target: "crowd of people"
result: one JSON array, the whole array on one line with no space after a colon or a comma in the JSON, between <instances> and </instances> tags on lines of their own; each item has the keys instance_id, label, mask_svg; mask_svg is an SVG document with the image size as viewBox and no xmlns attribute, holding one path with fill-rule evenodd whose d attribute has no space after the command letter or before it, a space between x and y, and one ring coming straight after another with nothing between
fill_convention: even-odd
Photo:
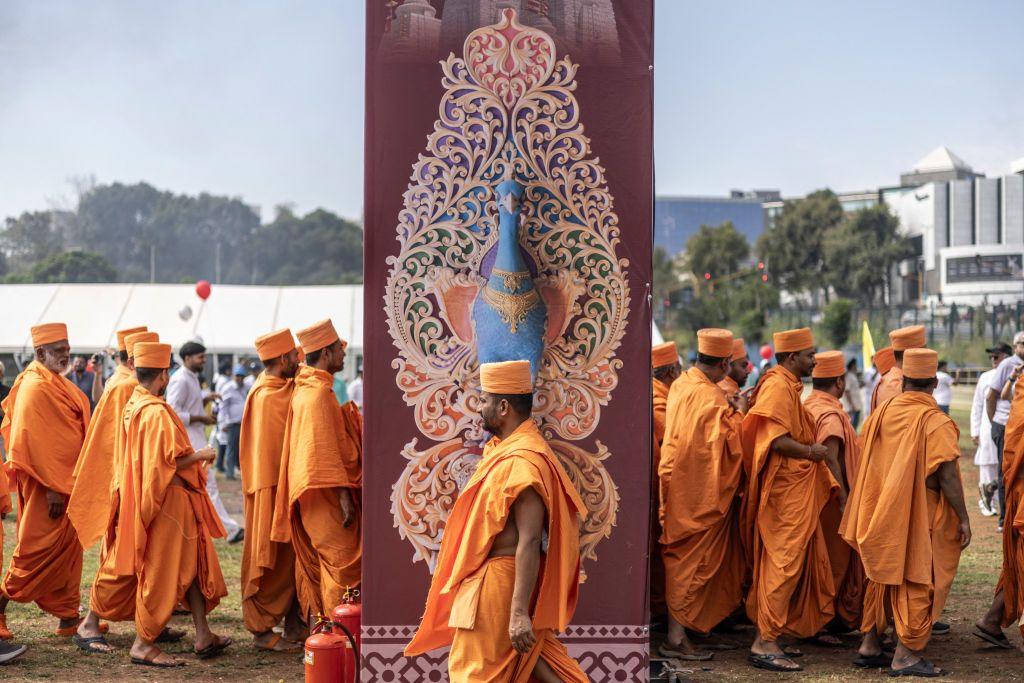
<instances>
[{"instance_id":1,"label":"crowd of people","mask_svg":"<svg viewBox=\"0 0 1024 683\"><path fill-rule=\"evenodd\" d=\"M7 452L0 484L0 514L12 512L12 492L18 500L15 549L0 584L0 664L18 658L27 648L14 642L16 624L8 625L5 608L10 601L32 602L57 620L54 632L88 653L115 653L106 638L111 622L134 622L136 637L128 654L133 664L166 668L182 666L185 661L161 651L160 644L179 641L186 633L168 626L174 612L190 613L195 627L194 652L200 660L217 656L233 643L212 631L206 617L227 593L213 538L244 543L241 575L242 619L258 650L298 654L316 615L327 614L360 584L361 538L362 416L355 404L336 401L333 379L344 367L346 346L328 319L296 333L283 329L255 339L255 350L265 369L253 379L244 366L222 368L209 392L200 383L207 352L200 342L185 342L179 349L180 366L172 370L172 348L144 326L118 331L117 369L102 385L100 358L71 360L68 329L60 322L32 327L34 359L18 376L2 403L3 420L0 433ZM230 478L241 475L245 526L230 518L221 500L211 464ZM85 616L80 613L80 591L84 549L100 545L100 565L93 580Z\"/></svg>"},{"instance_id":2,"label":"crowd of people","mask_svg":"<svg viewBox=\"0 0 1024 683\"><path fill-rule=\"evenodd\" d=\"M869 399L859 404L851 397L856 368L838 351L817 352L811 330L804 328L774 334L774 366L765 367L755 385L744 390L751 368L744 342L723 329L698 331L696 363L684 372L674 343L657 346L652 352L654 425L651 559L651 612L667 632L658 654L667 658L696 661L712 659L714 650L739 646L725 635L740 621L749 621L756 631L747 660L755 668L779 672L801 671L799 640L840 646L839 634L862 633L854 665L864 668L888 667L892 675L932 677L945 673L923 656L931 636L950 631L940 618L971 530L959 466L959 430L949 415L952 381L935 351L928 349L923 325L891 331L891 345L873 355L876 380L868 378ZM1002 343L988 350L994 368L979 379L971 436L978 445L988 436L993 446L982 454L981 508L998 505L1005 558L990 610L977 621L972 634L994 647L1013 648L1002 629L1019 623L1024 611L1024 517L1019 504L1024 487L1018 451L1024 449L1024 382L1016 383L1024 363L1024 335L1020 333L1011 347ZM855 427L860 407L869 412L858 434Z\"/></svg>"}]
</instances>

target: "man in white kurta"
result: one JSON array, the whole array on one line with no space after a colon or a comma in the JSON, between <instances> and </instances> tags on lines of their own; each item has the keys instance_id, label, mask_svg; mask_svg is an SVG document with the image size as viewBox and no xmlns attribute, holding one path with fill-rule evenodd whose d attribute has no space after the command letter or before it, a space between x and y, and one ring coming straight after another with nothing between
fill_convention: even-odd
<instances>
[{"instance_id":1,"label":"man in white kurta","mask_svg":"<svg viewBox=\"0 0 1024 683\"><path fill-rule=\"evenodd\" d=\"M991 424L985 408L986 393L999 363L1011 353L1012 349L1006 343L987 349L993 368L980 375L973 395L970 426L970 436L976 447L974 462L979 468L979 508L984 516L993 516L998 513L998 460L996 447L991 435Z\"/></svg>"}]
</instances>

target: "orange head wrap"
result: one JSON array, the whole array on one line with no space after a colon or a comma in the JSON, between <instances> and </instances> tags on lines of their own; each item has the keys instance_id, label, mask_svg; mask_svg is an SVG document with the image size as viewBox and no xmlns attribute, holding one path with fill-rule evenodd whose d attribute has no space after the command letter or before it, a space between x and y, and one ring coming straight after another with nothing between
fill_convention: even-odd
<instances>
[{"instance_id":1,"label":"orange head wrap","mask_svg":"<svg viewBox=\"0 0 1024 683\"><path fill-rule=\"evenodd\" d=\"M159 341L159 335L155 332L146 331L142 332L138 332L127 335L125 341L126 351L130 357L134 357L134 348L136 344L144 342L154 343Z\"/></svg>"},{"instance_id":2,"label":"orange head wrap","mask_svg":"<svg viewBox=\"0 0 1024 683\"><path fill-rule=\"evenodd\" d=\"M125 343L126 337L132 334L140 332L144 332L149 329L145 326L138 326L117 331L116 334L119 351L127 351L126 342Z\"/></svg>"},{"instance_id":3,"label":"orange head wrap","mask_svg":"<svg viewBox=\"0 0 1024 683\"><path fill-rule=\"evenodd\" d=\"M835 378L845 375L845 358L843 352L836 350L831 351L826 351L815 354L815 359L816 363L812 373L812 378Z\"/></svg>"},{"instance_id":4,"label":"orange head wrap","mask_svg":"<svg viewBox=\"0 0 1024 683\"><path fill-rule=\"evenodd\" d=\"M67 326L63 323L45 323L31 327L31 335L34 348L68 339Z\"/></svg>"},{"instance_id":5,"label":"orange head wrap","mask_svg":"<svg viewBox=\"0 0 1024 683\"><path fill-rule=\"evenodd\" d=\"M697 347L698 353L715 358L731 358L733 350L733 336L731 332L725 329L713 328L707 328L697 331Z\"/></svg>"},{"instance_id":6,"label":"orange head wrap","mask_svg":"<svg viewBox=\"0 0 1024 683\"><path fill-rule=\"evenodd\" d=\"M930 349L917 348L907 349L904 355L903 362L903 371L904 377L914 379L929 379L935 377L937 373L938 361L938 353Z\"/></svg>"},{"instance_id":7,"label":"orange head wrap","mask_svg":"<svg viewBox=\"0 0 1024 683\"><path fill-rule=\"evenodd\" d=\"M785 331L777 332L773 336L773 344L775 353L783 353L796 352L813 348L814 342L812 333L809 328L800 328Z\"/></svg>"},{"instance_id":8,"label":"orange head wrap","mask_svg":"<svg viewBox=\"0 0 1024 683\"><path fill-rule=\"evenodd\" d=\"M296 346L290 329L285 328L273 332L262 335L255 340L255 346L260 360L265 362L271 359L277 358L292 351Z\"/></svg>"},{"instance_id":9,"label":"orange head wrap","mask_svg":"<svg viewBox=\"0 0 1024 683\"><path fill-rule=\"evenodd\" d=\"M172 350L170 345L151 341L141 341L135 343L133 351L134 351L135 368L162 369L169 368Z\"/></svg>"},{"instance_id":10,"label":"orange head wrap","mask_svg":"<svg viewBox=\"0 0 1024 683\"><path fill-rule=\"evenodd\" d=\"M734 338L733 341L732 354L729 360L734 361L741 360L748 357L748 353L745 346L745 342L743 338Z\"/></svg>"},{"instance_id":11,"label":"orange head wrap","mask_svg":"<svg viewBox=\"0 0 1024 683\"><path fill-rule=\"evenodd\" d=\"M484 392L501 395L516 394L529 394L533 392L533 383L529 361L523 360L510 361L482 364L480 368L481 380L481 388Z\"/></svg>"},{"instance_id":12,"label":"orange head wrap","mask_svg":"<svg viewBox=\"0 0 1024 683\"><path fill-rule=\"evenodd\" d=\"M892 346L877 350L872 358L872 362L876 367L880 375L884 375L895 366L895 358Z\"/></svg>"},{"instance_id":13,"label":"orange head wrap","mask_svg":"<svg viewBox=\"0 0 1024 683\"><path fill-rule=\"evenodd\" d=\"M889 333L890 340L894 351L903 351L914 348L923 348L926 343L926 333L924 325L917 325L901 328L893 331Z\"/></svg>"},{"instance_id":14,"label":"orange head wrap","mask_svg":"<svg viewBox=\"0 0 1024 683\"><path fill-rule=\"evenodd\" d=\"M340 339L330 319L325 319L298 331L296 335L303 351L307 354L309 354L327 347ZM348 345L343 342L343 347Z\"/></svg>"},{"instance_id":15,"label":"orange head wrap","mask_svg":"<svg viewBox=\"0 0 1024 683\"><path fill-rule=\"evenodd\" d=\"M677 347L675 342L666 342L655 346L652 348L652 367L655 368L674 365L679 361L679 357Z\"/></svg>"}]
</instances>

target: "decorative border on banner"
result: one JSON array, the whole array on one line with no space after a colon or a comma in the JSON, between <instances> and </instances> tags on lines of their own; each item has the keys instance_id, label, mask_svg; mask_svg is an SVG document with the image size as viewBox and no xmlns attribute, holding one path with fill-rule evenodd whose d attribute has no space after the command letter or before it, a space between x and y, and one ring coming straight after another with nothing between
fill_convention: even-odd
<instances>
[{"instance_id":1,"label":"decorative border on banner","mask_svg":"<svg viewBox=\"0 0 1024 683\"><path fill-rule=\"evenodd\" d=\"M571 655L577 660L590 680L596 683L612 683L647 680L649 668L649 632L647 627L636 625L572 625L559 638ZM402 651L416 631L416 626L404 625L363 625L362 630L362 683L410 683L447 681L447 649L411 659L403 656Z\"/></svg>"}]
</instances>

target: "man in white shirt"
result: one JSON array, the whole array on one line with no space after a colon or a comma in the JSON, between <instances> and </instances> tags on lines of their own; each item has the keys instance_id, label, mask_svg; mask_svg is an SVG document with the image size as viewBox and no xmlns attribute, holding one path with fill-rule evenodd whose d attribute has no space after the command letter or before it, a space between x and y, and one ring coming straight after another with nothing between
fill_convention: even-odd
<instances>
[{"instance_id":1,"label":"man in white shirt","mask_svg":"<svg viewBox=\"0 0 1024 683\"><path fill-rule=\"evenodd\" d=\"M216 398L216 394L209 394L204 398L199 379L199 375L205 364L205 346L195 342L188 342L181 347L179 354L182 360L182 367L171 376L166 390L165 399L185 425L192 447L197 451L207 446L205 426L215 424L215 419L206 413L205 404ZM229 543L236 543L244 539L244 530L227 512L219 494L216 476L212 472L207 478L206 490L227 533Z\"/></svg>"},{"instance_id":2,"label":"man in white shirt","mask_svg":"<svg viewBox=\"0 0 1024 683\"><path fill-rule=\"evenodd\" d=\"M953 377L947 373L947 361L939 361L936 375L937 385L933 392L933 397L941 410L948 415L950 408L952 396L952 387L954 383Z\"/></svg>"},{"instance_id":3,"label":"man in white shirt","mask_svg":"<svg viewBox=\"0 0 1024 683\"><path fill-rule=\"evenodd\" d=\"M1016 369L1024 364L1024 332L1018 332L1013 339L1013 354L1004 359L997 367L988 387L986 398L986 412L992 424L992 438L996 446L999 469L998 479L999 483L999 527L1001 532L1004 523L1005 511L1003 504L1005 494L1002 476L1002 468L1003 452L1006 422L1009 416L1011 400L1002 399L1002 391L1010 381Z\"/></svg>"},{"instance_id":4,"label":"man in white shirt","mask_svg":"<svg viewBox=\"0 0 1024 683\"><path fill-rule=\"evenodd\" d=\"M362 369L357 369L356 378L348 385L347 390L349 399L354 402L361 411L363 404L363 388Z\"/></svg>"},{"instance_id":5,"label":"man in white shirt","mask_svg":"<svg viewBox=\"0 0 1024 683\"><path fill-rule=\"evenodd\" d=\"M991 423L985 409L987 391L998 366L1003 360L1012 354L1012 348L1004 342L987 350L993 367L979 376L972 403L970 429L970 436L976 448L974 462L979 468L979 508L984 516L992 516L997 514L997 509L993 505L993 499L998 487L998 461L995 444L992 439Z\"/></svg>"},{"instance_id":6,"label":"man in white shirt","mask_svg":"<svg viewBox=\"0 0 1024 683\"><path fill-rule=\"evenodd\" d=\"M225 460L228 442L222 417L220 413L220 398L226 385L230 382L231 362L227 360L221 362L213 379L212 388L217 395L217 399L214 405L214 413L217 419L215 428L212 433L210 445L216 447L217 452L215 464L216 470L222 474L226 472L225 465Z\"/></svg>"},{"instance_id":7,"label":"man in white shirt","mask_svg":"<svg viewBox=\"0 0 1024 683\"><path fill-rule=\"evenodd\" d=\"M241 364L235 366L233 379L223 384L220 401L218 420L226 440L225 468L227 479L234 480L239 466L239 447L241 422L246 399L248 392L248 388L245 384L246 370Z\"/></svg>"},{"instance_id":8,"label":"man in white shirt","mask_svg":"<svg viewBox=\"0 0 1024 683\"><path fill-rule=\"evenodd\" d=\"M877 367L873 364L864 371L864 381L862 389L862 419L866 419L871 410L871 400L875 387L880 380L880 376Z\"/></svg>"}]
</instances>

